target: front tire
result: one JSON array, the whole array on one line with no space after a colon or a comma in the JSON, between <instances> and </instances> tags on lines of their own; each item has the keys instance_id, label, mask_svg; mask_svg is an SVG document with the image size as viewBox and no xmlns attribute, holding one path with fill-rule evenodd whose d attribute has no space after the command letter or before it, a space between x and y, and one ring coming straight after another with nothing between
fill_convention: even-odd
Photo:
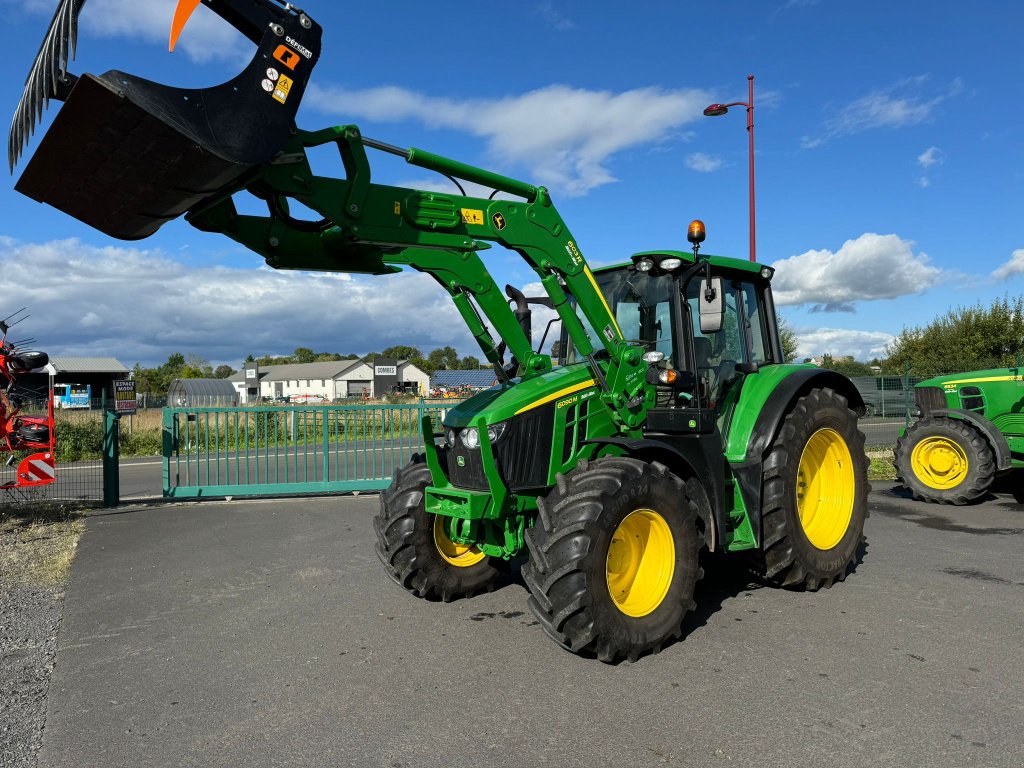
<instances>
[{"instance_id":1,"label":"front tire","mask_svg":"<svg viewBox=\"0 0 1024 768\"><path fill-rule=\"evenodd\" d=\"M416 454L408 464L398 470L390 487L380 495L380 514L374 517L374 528L378 540L376 551L390 578L404 588L421 598L438 599L446 602L479 593L492 591L499 572L491 560L476 548L457 544L450 540L439 517L425 512L424 490L431 482L431 476L422 454Z\"/></svg>"},{"instance_id":2,"label":"front tire","mask_svg":"<svg viewBox=\"0 0 1024 768\"><path fill-rule=\"evenodd\" d=\"M984 496L992 485L996 471L995 456L986 438L972 425L964 420L945 417L928 417L920 420L911 425L897 443L895 458L897 480L912 492L915 498L929 502L964 505Z\"/></svg>"},{"instance_id":3,"label":"front tire","mask_svg":"<svg viewBox=\"0 0 1024 768\"><path fill-rule=\"evenodd\" d=\"M562 647L575 653L592 653L608 664L626 656L631 661L648 652L658 652L666 641L683 636L681 626L686 613L694 608L694 586L702 574L697 558L704 541L696 504L687 495L685 483L661 465L623 457L614 457L582 462L559 480L547 497L538 501L538 520L525 536L530 558L522 573L531 594L529 605L545 632Z\"/></svg>"},{"instance_id":4,"label":"front tire","mask_svg":"<svg viewBox=\"0 0 1024 768\"><path fill-rule=\"evenodd\" d=\"M813 390L799 400L785 419L763 466L762 508L762 551L754 566L761 576L781 586L815 590L843 580L855 561L862 540L870 486L867 480L867 460L864 450L864 437L857 427L857 418L845 398L828 388Z\"/></svg>"}]
</instances>

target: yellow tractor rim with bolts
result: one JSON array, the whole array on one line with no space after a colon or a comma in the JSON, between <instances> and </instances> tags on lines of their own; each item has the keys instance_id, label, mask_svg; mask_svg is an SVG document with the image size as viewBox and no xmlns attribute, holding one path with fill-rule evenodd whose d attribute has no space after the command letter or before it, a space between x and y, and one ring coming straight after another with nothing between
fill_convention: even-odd
<instances>
[{"instance_id":1,"label":"yellow tractor rim with bolts","mask_svg":"<svg viewBox=\"0 0 1024 768\"><path fill-rule=\"evenodd\" d=\"M669 590L675 570L675 544L670 528L662 516L651 509L638 509L626 516L613 533L606 560L606 579L609 592L617 608L630 617L642 617L652 612L662 603Z\"/></svg>"},{"instance_id":2,"label":"yellow tractor rim with bolts","mask_svg":"<svg viewBox=\"0 0 1024 768\"><path fill-rule=\"evenodd\" d=\"M451 540L446 533L444 521L441 516L434 516L433 533L436 548L444 560L457 567L469 567L478 563L485 558L485 554L476 547L456 543Z\"/></svg>"},{"instance_id":3,"label":"yellow tractor rim with bolts","mask_svg":"<svg viewBox=\"0 0 1024 768\"><path fill-rule=\"evenodd\" d=\"M852 517L856 487L854 464L850 451L843 437L833 429L823 428L814 433L807 442L800 457L797 478L797 501L799 518L805 535L812 545L821 550L831 549L841 541L849 526Z\"/></svg>"},{"instance_id":4,"label":"yellow tractor rim with bolts","mask_svg":"<svg viewBox=\"0 0 1024 768\"><path fill-rule=\"evenodd\" d=\"M956 487L966 479L968 472L968 459L962 447L956 441L943 437L934 436L925 438L916 445L911 454L911 467L916 477L928 487L939 490L946 490Z\"/></svg>"}]
</instances>

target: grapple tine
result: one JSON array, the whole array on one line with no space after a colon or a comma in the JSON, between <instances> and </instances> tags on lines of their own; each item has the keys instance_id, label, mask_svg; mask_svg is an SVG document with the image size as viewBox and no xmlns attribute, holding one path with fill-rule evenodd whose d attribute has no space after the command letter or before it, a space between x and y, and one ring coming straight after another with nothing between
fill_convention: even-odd
<instances>
[{"instance_id":1,"label":"grapple tine","mask_svg":"<svg viewBox=\"0 0 1024 768\"><path fill-rule=\"evenodd\" d=\"M9 136L8 149L9 166L12 173L51 98L61 96L57 84L67 78L67 67L76 49L78 23L78 16L86 0L60 0L49 27L26 79L25 86L14 115Z\"/></svg>"}]
</instances>

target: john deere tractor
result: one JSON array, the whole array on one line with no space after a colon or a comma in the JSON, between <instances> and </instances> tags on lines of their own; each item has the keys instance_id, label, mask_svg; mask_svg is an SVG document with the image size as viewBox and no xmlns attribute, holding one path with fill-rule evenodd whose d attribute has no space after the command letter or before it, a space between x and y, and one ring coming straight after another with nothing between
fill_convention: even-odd
<instances>
[{"instance_id":1,"label":"john deere tractor","mask_svg":"<svg viewBox=\"0 0 1024 768\"><path fill-rule=\"evenodd\" d=\"M963 505L980 498L988 492L996 476L1012 469L1024 468L1024 370L1017 367L967 372L929 379L916 384L914 390L918 420L905 430L896 447L895 458L898 480L919 499L930 502Z\"/></svg>"},{"instance_id":2,"label":"john deere tractor","mask_svg":"<svg viewBox=\"0 0 1024 768\"><path fill-rule=\"evenodd\" d=\"M66 71L81 1L62 1L11 128L11 162L19 156L47 99L65 101L16 187L118 239L144 238L179 215L203 231L221 233L259 254L274 268L387 275L406 267L430 274L450 297L498 378L497 385L450 410L441 425L422 420L425 449L397 473L374 521L378 554L390 579L421 598L451 600L494 588L502 564L522 555L530 606L546 633L564 648L610 661L655 651L681 634L705 551L738 553L766 579L780 585L817 590L847 576L861 543L869 487L858 415L865 405L850 381L833 372L785 363L771 293L771 267L700 253L705 228L696 220L688 229L689 250L657 249L635 254L613 268L592 270L546 189L418 149L402 148L363 135L354 124L307 131L294 125L295 113L321 50L321 28L309 15L289 4L267 0L203 0L205 5L243 32L257 48L244 72L224 85L195 90L172 88L116 71L78 78ZM370 151L388 153L454 180L452 195L372 183ZM528 297L510 285L500 290L484 263L494 243L519 254L536 273L545 295ZM537 305L555 311L561 337L535 345L531 316ZM307 152L326 145L338 151L340 178L314 174ZM179 0L171 36L172 46L198 0ZM266 215L240 214L233 199L247 194L266 204ZM461 179L495 190L488 198L464 195ZM295 203L316 214L301 218Z\"/></svg>"}]
</instances>

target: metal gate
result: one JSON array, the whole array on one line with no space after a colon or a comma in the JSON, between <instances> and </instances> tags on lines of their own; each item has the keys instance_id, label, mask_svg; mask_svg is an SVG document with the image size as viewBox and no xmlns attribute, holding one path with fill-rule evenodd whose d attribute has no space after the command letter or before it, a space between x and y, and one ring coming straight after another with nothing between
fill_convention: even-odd
<instances>
[{"instance_id":1,"label":"metal gate","mask_svg":"<svg viewBox=\"0 0 1024 768\"><path fill-rule=\"evenodd\" d=\"M429 413L436 430L448 408L421 404L395 405L238 407L212 408L166 408L163 412L163 496L171 498L278 495L384 489L390 484L394 472L424 447L420 426L422 416Z\"/></svg>"}]
</instances>

